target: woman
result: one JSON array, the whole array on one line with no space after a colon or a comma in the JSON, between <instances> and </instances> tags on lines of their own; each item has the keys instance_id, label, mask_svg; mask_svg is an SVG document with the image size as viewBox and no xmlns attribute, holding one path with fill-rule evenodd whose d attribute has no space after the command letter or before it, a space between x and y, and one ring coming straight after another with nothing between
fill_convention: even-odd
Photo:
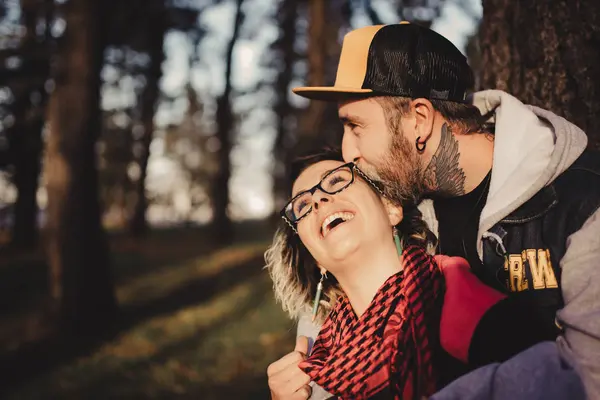
<instances>
[{"instance_id":1,"label":"woman","mask_svg":"<svg viewBox=\"0 0 600 400\"><path fill-rule=\"evenodd\" d=\"M340 153L334 150L326 150L298 160L292 167L293 186L292 197L281 212L286 225L276 233L273 244L266 254L267 266L273 280L276 298L293 318L311 309L318 321L325 320L310 357L299 365L316 383L335 396L354 399L379 397L408 399L431 395L436 389L435 369L432 360L433 349L439 340L439 310L443 296L443 277L435 261L426 251L432 240L416 209L403 209L393 206L383 198L381 189L352 163L345 164Z\"/></svg>"}]
</instances>

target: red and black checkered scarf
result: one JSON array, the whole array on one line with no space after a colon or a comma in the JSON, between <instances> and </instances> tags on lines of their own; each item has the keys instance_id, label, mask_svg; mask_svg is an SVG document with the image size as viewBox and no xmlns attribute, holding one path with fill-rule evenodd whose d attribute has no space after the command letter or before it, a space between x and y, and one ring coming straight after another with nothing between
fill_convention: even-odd
<instances>
[{"instance_id":1,"label":"red and black checkered scarf","mask_svg":"<svg viewBox=\"0 0 600 400\"><path fill-rule=\"evenodd\" d=\"M309 375L311 379L331 394L343 399L367 399L377 394L390 393L394 399L412 399L433 394L436 389L436 379L432 361L432 348L439 339L439 313L444 287L443 277L435 260L420 247L410 246L403 253L403 271L392 276L384 283L363 315L358 319L347 298L343 296L325 321L309 358L300 364L300 368Z\"/></svg>"}]
</instances>

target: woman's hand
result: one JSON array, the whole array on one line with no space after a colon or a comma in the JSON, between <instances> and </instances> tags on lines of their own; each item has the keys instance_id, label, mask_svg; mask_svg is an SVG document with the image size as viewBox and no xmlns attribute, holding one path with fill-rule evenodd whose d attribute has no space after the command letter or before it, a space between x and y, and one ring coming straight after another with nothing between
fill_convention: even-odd
<instances>
[{"instance_id":1,"label":"woman's hand","mask_svg":"<svg viewBox=\"0 0 600 400\"><path fill-rule=\"evenodd\" d=\"M293 352L289 353L273 363L267 368L268 382L271 393L272 400L286 399L299 400L305 400L310 397L312 390L309 385L310 381L310 377L301 370L298 366L299 363L307 358L308 346L308 338L304 336L299 336L296 342L295 348Z\"/></svg>"}]
</instances>

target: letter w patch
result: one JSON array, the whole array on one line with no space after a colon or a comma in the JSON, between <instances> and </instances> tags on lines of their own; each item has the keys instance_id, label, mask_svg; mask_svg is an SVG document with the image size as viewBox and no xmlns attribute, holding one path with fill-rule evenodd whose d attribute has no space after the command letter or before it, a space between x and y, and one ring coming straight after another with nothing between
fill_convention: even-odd
<instances>
[{"instance_id":1,"label":"letter w patch","mask_svg":"<svg viewBox=\"0 0 600 400\"><path fill-rule=\"evenodd\" d=\"M509 254L505 262L505 269L509 276L508 287L510 291L517 292L530 289L537 290L554 288L558 288L558 283L551 262L550 253L548 249L526 249L520 254ZM531 278L531 286L528 278L526 270L529 270Z\"/></svg>"}]
</instances>

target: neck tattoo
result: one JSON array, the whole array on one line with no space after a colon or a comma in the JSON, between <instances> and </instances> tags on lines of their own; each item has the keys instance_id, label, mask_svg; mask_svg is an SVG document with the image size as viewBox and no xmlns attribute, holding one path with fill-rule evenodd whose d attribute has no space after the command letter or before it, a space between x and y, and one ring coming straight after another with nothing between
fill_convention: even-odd
<instances>
[{"instance_id":1,"label":"neck tattoo","mask_svg":"<svg viewBox=\"0 0 600 400\"><path fill-rule=\"evenodd\" d=\"M452 134L448 125L444 124L441 129L441 136L438 148L425 172L426 181L430 190L438 195L451 197L463 195L465 192L465 174L463 170L459 165L460 154L458 142Z\"/></svg>"}]
</instances>

